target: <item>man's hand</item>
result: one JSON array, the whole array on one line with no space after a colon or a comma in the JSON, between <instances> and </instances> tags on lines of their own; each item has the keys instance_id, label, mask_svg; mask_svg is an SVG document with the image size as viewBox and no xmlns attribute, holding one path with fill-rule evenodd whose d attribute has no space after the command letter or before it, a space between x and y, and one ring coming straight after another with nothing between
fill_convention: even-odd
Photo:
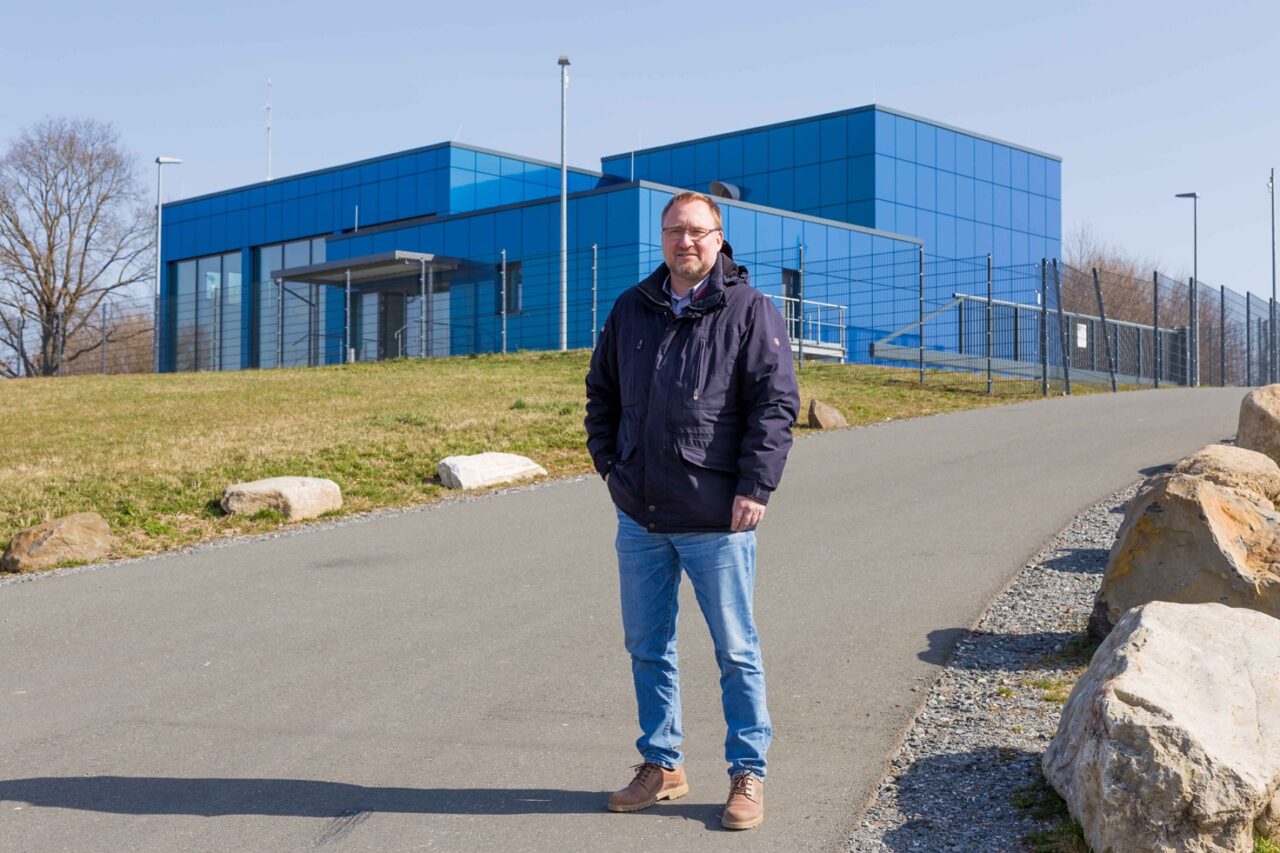
<instances>
[{"instance_id":1,"label":"man's hand","mask_svg":"<svg viewBox=\"0 0 1280 853\"><path fill-rule=\"evenodd\" d=\"M764 517L766 505L745 496L737 495L734 500L732 512L731 530L736 533L756 527Z\"/></svg>"}]
</instances>

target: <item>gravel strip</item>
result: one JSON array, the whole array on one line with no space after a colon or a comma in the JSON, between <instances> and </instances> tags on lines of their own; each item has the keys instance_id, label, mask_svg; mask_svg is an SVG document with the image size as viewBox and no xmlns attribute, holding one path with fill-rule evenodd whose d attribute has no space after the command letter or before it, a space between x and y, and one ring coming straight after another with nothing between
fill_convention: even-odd
<instances>
[{"instance_id":1,"label":"gravel strip","mask_svg":"<svg viewBox=\"0 0 1280 853\"><path fill-rule=\"evenodd\" d=\"M845 845L849 853L900 851L1022 851L1027 833L1045 826L1011 804L1014 791L1040 780L1039 759L1055 734L1062 705L1080 666L1060 659L1067 642L1084 631L1115 535L1123 519L1124 505L1137 491L1136 483L1081 513L1020 571L1009 587L991 604L976 628L959 639L953 658L937 678L860 824Z\"/></svg>"}]
</instances>

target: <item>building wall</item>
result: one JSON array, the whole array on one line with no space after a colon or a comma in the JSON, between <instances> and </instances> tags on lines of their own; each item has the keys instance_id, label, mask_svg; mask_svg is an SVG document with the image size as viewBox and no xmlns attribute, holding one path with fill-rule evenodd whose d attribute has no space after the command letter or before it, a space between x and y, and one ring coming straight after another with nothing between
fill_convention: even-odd
<instances>
[{"instance_id":1,"label":"building wall","mask_svg":"<svg viewBox=\"0 0 1280 853\"><path fill-rule=\"evenodd\" d=\"M738 185L744 201L921 238L929 254L943 258L966 258L993 254L997 265L1025 264L1061 255L1061 161L1057 158L878 107L863 108L607 157L601 163L606 174L664 183L705 192L713 179Z\"/></svg>"},{"instance_id":2,"label":"building wall","mask_svg":"<svg viewBox=\"0 0 1280 853\"><path fill-rule=\"evenodd\" d=\"M161 310L168 333L162 337L161 362L168 369L203 369L220 364L226 369L275 365L277 343L272 331L253 324L254 309L278 297L265 291L275 270L261 268L258 247L278 245L288 247L335 239L344 233L426 216L444 216L507 203L559 196L559 168L553 164L451 143L445 143L164 205ZM335 312L332 293L320 292L324 308L312 312L305 293L283 294L290 325L324 323L323 316ZM328 337L321 353L299 353L291 343L284 347L284 364L324 363L341 357L340 342ZM570 192L583 191L613 181L589 170L571 169L568 175ZM234 321L242 325L234 347L225 334L215 341L213 328L228 329ZM205 261L195 276L177 267L179 261ZM239 269L233 269L229 255L240 253ZM324 261L323 249L309 257ZM212 322L215 311L222 323Z\"/></svg>"}]
</instances>

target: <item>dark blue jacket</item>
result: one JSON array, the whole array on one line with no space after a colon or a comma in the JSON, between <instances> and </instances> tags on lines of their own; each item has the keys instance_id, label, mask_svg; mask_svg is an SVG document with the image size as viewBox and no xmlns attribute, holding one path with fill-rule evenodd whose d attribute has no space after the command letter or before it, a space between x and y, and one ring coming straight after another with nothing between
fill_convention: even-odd
<instances>
[{"instance_id":1,"label":"dark blue jacket","mask_svg":"<svg viewBox=\"0 0 1280 853\"><path fill-rule=\"evenodd\" d=\"M744 495L764 503L778 486L792 441L791 428L799 411L799 396L784 319L771 301L749 284L746 268L736 264L726 243L698 297L676 319L663 288L668 272L665 264L617 299L599 339L586 381L588 448L598 472L606 476L613 501L634 520L656 532L729 531L734 495Z\"/></svg>"}]
</instances>

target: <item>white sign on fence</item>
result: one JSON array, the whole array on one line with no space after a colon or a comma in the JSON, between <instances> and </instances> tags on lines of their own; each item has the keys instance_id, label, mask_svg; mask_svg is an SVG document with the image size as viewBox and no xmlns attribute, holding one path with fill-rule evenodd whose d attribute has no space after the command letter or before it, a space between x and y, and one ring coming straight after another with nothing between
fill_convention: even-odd
<instances>
[{"instance_id":1,"label":"white sign on fence","mask_svg":"<svg viewBox=\"0 0 1280 853\"><path fill-rule=\"evenodd\" d=\"M1087 324L1081 323L1077 323L1077 337L1076 344L1077 348L1088 348L1088 328Z\"/></svg>"}]
</instances>

